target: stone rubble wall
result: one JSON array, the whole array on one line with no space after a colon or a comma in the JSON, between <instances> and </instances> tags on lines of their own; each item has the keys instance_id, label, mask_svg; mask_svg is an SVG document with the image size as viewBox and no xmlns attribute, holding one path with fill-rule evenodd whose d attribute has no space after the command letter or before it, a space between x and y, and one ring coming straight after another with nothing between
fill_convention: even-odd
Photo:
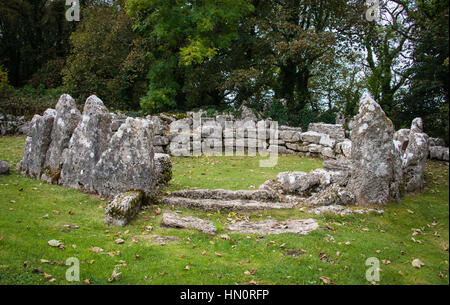
<instances>
[{"instance_id":1,"label":"stone rubble wall","mask_svg":"<svg viewBox=\"0 0 450 305\"><path fill-rule=\"evenodd\" d=\"M194 128L194 122L192 115L181 120L168 119L166 115L146 117L154 122L155 128L154 149L156 153L164 153L176 156L188 156L193 154L195 148L201 148L202 153L209 152L215 155L222 155L226 153L234 153L241 152L250 153L255 151L252 147L256 147L256 154L262 151L268 153L278 151L279 154L286 154L327 159L349 158L351 150L351 141L345 137L345 130L342 124L334 124L314 123L310 124L308 132L303 132L301 128L282 126L278 126L278 137L271 136L270 127L273 122L269 120L254 121L253 119L237 119L230 115L219 115L214 118L201 118L201 127ZM266 134L258 134L258 127L266 129ZM226 124L232 125L234 130L227 128ZM188 146L188 150L182 150Z\"/></svg>"}]
</instances>

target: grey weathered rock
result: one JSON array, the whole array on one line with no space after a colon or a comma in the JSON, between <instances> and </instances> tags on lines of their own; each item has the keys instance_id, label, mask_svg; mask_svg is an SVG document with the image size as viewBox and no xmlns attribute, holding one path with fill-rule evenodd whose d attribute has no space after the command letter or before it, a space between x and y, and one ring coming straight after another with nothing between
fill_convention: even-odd
<instances>
[{"instance_id":1,"label":"grey weathered rock","mask_svg":"<svg viewBox=\"0 0 450 305\"><path fill-rule=\"evenodd\" d=\"M331 186L317 193L310 197L305 201L307 205L312 206L318 206L339 205L350 205L354 204L356 199L354 195L348 189L340 187L337 185L331 185Z\"/></svg>"},{"instance_id":2,"label":"grey weathered rock","mask_svg":"<svg viewBox=\"0 0 450 305\"><path fill-rule=\"evenodd\" d=\"M308 151L312 153L321 154L324 148L323 146L316 144L309 144L307 147Z\"/></svg>"},{"instance_id":3,"label":"grey weathered rock","mask_svg":"<svg viewBox=\"0 0 450 305\"><path fill-rule=\"evenodd\" d=\"M129 191L129 192L117 195L114 199L106 208L105 223L120 226L124 226L128 224L132 220L133 220L140 210L143 203L143 193L136 191Z\"/></svg>"},{"instance_id":4,"label":"grey weathered rock","mask_svg":"<svg viewBox=\"0 0 450 305\"><path fill-rule=\"evenodd\" d=\"M251 109L244 105L241 108L241 112L240 119L245 121L250 120L256 122L258 119L256 115Z\"/></svg>"},{"instance_id":5,"label":"grey weathered rock","mask_svg":"<svg viewBox=\"0 0 450 305\"><path fill-rule=\"evenodd\" d=\"M336 140L335 140L328 135L327 136L326 134L322 136L319 142L320 145L325 146L330 148L334 148L336 144Z\"/></svg>"},{"instance_id":6,"label":"grey weathered rock","mask_svg":"<svg viewBox=\"0 0 450 305\"><path fill-rule=\"evenodd\" d=\"M126 121L112 137L108 144L107 149L104 151L95 167L92 175L93 179L93 187L100 195L109 196L113 196L119 193L134 190L142 191L148 196L152 196L155 186L153 139L153 126L151 122L145 119L134 119L129 117Z\"/></svg>"},{"instance_id":7,"label":"grey weathered rock","mask_svg":"<svg viewBox=\"0 0 450 305\"><path fill-rule=\"evenodd\" d=\"M338 113L336 117L335 123L340 125L345 126L346 122L345 115L341 113Z\"/></svg>"},{"instance_id":8,"label":"grey weathered rock","mask_svg":"<svg viewBox=\"0 0 450 305\"><path fill-rule=\"evenodd\" d=\"M191 229L198 230L206 234L211 234L213 235L217 233L217 229L213 222L201 219L196 217L190 216L184 217L180 217L175 214L165 213L163 215L161 225L166 227L186 229Z\"/></svg>"},{"instance_id":9,"label":"grey weathered rock","mask_svg":"<svg viewBox=\"0 0 450 305\"><path fill-rule=\"evenodd\" d=\"M430 159L446 161L449 161L449 149L448 147L438 146L430 146L429 149L429 153Z\"/></svg>"},{"instance_id":10,"label":"grey weathered rock","mask_svg":"<svg viewBox=\"0 0 450 305\"><path fill-rule=\"evenodd\" d=\"M169 155L166 154L156 153L155 152L154 157L155 179L157 188L158 187L162 187L168 184L168 183L172 178L172 163Z\"/></svg>"},{"instance_id":11,"label":"grey weathered rock","mask_svg":"<svg viewBox=\"0 0 450 305\"><path fill-rule=\"evenodd\" d=\"M279 139L280 139L285 142L291 143L292 142L299 142L301 139L301 132L288 130L282 130L280 131L279 132Z\"/></svg>"},{"instance_id":12,"label":"grey weathered rock","mask_svg":"<svg viewBox=\"0 0 450 305\"><path fill-rule=\"evenodd\" d=\"M336 149L338 154L342 154L345 158L351 159L352 143L350 140L346 139L345 140L336 144Z\"/></svg>"},{"instance_id":13,"label":"grey weathered rock","mask_svg":"<svg viewBox=\"0 0 450 305\"><path fill-rule=\"evenodd\" d=\"M423 190L424 184L424 174L427 156L428 156L428 136L423 131L423 123L421 118L417 118L413 120L409 137L408 145L405 151L403 159L403 170L406 177L405 186L406 192L417 192Z\"/></svg>"},{"instance_id":14,"label":"grey weathered rock","mask_svg":"<svg viewBox=\"0 0 450 305\"><path fill-rule=\"evenodd\" d=\"M363 214L374 213L383 214L384 212L383 210L375 209L353 209L347 208L343 206L337 205L332 205L328 206L322 206L309 210L309 213L320 215L325 213L329 213L338 215L343 216L354 214Z\"/></svg>"},{"instance_id":15,"label":"grey weathered rock","mask_svg":"<svg viewBox=\"0 0 450 305\"><path fill-rule=\"evenodd\" d=\"M8 162L1 160L0 163L0 175L6 175L10 173L10 168Z\"/></svg>"},{"instance_id":16,"label":"grey weathered rock","mask_svg":"<svg viewBox=\"0 0 450 305\"><path fill-rule=\"evenodd\" d=\"M332 138L336 140L341 141L345 139L345 130L343 126L344 125L336 124L314 123L310 123L308 127L308 131L310 131L328 135Z\"/></svg>"},{"instance_id":17,"label":"grey weathered rock","mask_svg":"<svg viewBox=\"0 0 450 305\"><path fill-rule=\"evenodd\" d=\"M161 200L162 203L171 206L176 206L198 210L209 211L225 210L238 211L247 211L266 210L289 209L293 208L293 204L274 202L263 202L251 200L227 200L205 199L194 199L179 197L166 197Z\"/></svg>"},{"instance_id":18,"label":"grey weathered rock","mask_svg":"<svg viewBox=\"0 0 450 305\"><path fill-rule=\"evenodd\" d=\"M322 156L326 159L334 159L336 157L335 153L332 148L328 147L324 147L321 152Z\"/></svg>"},{"instance_id":19,"label":"grey weathered rock","mask_svg":"<svg viewBox=\"0 0 450 305\"><path fill-rule=\"evenodd\" d=\"M361 99L360 104L359 113L354 119L354 125L352 131L352 170L349 188L356 196L358 205L364 205L383 204L394 198L398 197L399 189L391 186L398 185L394 171L395 164L394 145L393 140L394 128L392 123L381 108L373 99L366 95Z\"/></svg>"},{"instance_id":20,"label":"grey weathered rock","mask_svg":"<svg viewBox=\"0 0 450 305\"><path fill-rule=\"evenodd\" d=\"M65 149L68 148L71 137L81 118L81 115L76 106L75 100L70 95L62 94L55 108L56 112L56 116L54 120L51 135L51 142L48 149L44 166L48 168L49 172L53 173L61 169L63 162L62 154Z\"/></svg>"},{"instance_id":21,"label":"grey weathered rock","mask_svg":"<svg viewBox=\"0 0 450 305\"><path fill-rule=\"evenodd\" d=\"M323 165L324 169L332 171L351 171L351 162L345 159L339 159L337 160L327 160L323 162Z\"/></svg>"},{"instance_id":22,"label":"grey weathered rock","mask_svg":"<svg viewBox=\"0 0 450 305\"><path fill-rule=\"evenodd\" d=\"M280 185L283 191L288 194L308 195L320 186L321 180L321 175L316 173L296 172L283 172L278 174L276 180Z\"/></svg>"},{"instance_id":23,"label":"grey weathered rock","mask_svg":"<svg viewBox=\"0 0 450 305\"><path fill-rule=\"evenodd\" d=\"M243 233L247 234L251 234L268 235L275 234L292 233L300 235L306 235L315 230L319 227L317 221L310 219L297 220L277 221L272 219L268 219L263 221L255 222L243 221L228 225L227 230L233 232Z\"/></svg>"},{"instance_id":24,"label":"grey weathered rock","mask_svg":"<svg viewBox=\"0 0 450 305\"><path fill-rule=\"evenodd\" d=\"M220 189L213 190L203 189L197 189L193 190L185 190L175 191L171 193L171 196L176 197L181 197L193 199L208 199L231 200L250 200L259 201L274 202L279 201L279 197L277 193L271 190L240 190L236 191Z\"/></svg>"},{"instance_id":25,"label":"grey weathered rock","mask_svg":"<svg viewBox=\"0 0 450 305\"><path fill-rule=\"evenodd\" d=\"M61 173L60 183L68 187L83 189L87 191L93 191L93 170L99 160L101 155L106 149L112 134L111 126L112 118L109 112L100 99L95 96L90 96L86 101L83 112L82 118L75 130L69 142L69 147L63 153L64 162Z\"/></svg>"},{"instance_id":26,"label":"grey weathered rock","mask_svg":"<svg viewBox=\"0 0 450 305\"><path fill-rule=\"evenodd\" d=\"M411 130L409 129L401 129L397 131L394 134L393 140L396 141L400 142L400 149L403 151L405 151L407 147L409 141L409 137Z\"/></svg>"},{"instance_id":27,"label":"grey weathered rock","mask_svg":"<svg viewBox=\"0 0 450 305\"><path fill-rule=\"evenodd\" d=\"M319 144L323 134L312 131L307 131L309 132L302 133L301 136L302 141L304 142L316 144Z\"/></svg>"},{"instance_id":28,"label":"grey weathered rock","mask_svg":"<svg viewBox=\"0 0 450 305\"><path fill-rule=\"evenodd\" d=\"M27 137L25 144L24 151L20 167L21 173L28 176L39 179L42 173L47 151L51 141L51 135L54 119L56 116L56 111L46 110L43 116L37 115L34 116L31 122L31 136Z\"/></svg>"}]
</instances>

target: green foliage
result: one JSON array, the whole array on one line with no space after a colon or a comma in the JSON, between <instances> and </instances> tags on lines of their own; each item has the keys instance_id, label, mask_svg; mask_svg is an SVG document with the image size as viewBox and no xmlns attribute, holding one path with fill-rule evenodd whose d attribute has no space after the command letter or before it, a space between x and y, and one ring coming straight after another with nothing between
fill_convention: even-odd
<instances>
[{"instance_id":1,"label":"green foliage","mask_svg":"<svg viewBox=\"0 0 450 305\"><path fill-rule=\"evenodd\" d=\"M2 66L0 66L0 100L7 97L9 93L11 90L11 86L9 85L8 76L7 72L3 70Z\"/></svg>"},{"instance_id":2,"label":"green foliage","mask_svg":"<svg viewBox=\"0 0 450 305\"><path fill-rule=\"evenodd\" d=\"M83 20L75 32L71 35L70 40L72 47L71 55L67 58L66 67L63 72L64 76L64 84L72 95L82 104L88 96L95 94L101 98L107 106L115 109L132 110L139 110L138 100L144 93L147 87L143 84L147 67L146 48L145 43L132 30L132 22L130 17L125 14L124 10L115 5L102 4L83 10L84 16ZM117 5L122 1L116 1Z\"/></svg>"},{"instance_id":3,"label":"green foliage","mask_svg":"<svg viewBox=\"0 0 450 305\"><path fill-rule=\"evenodd\" d=\"M66 93L64 88L45 89L41 84L37 89L30 86L26 86L20 89L11 89L8 97L0 100L0 109L4 109L5 112L16 116L24 116L28 119L32 118L34 114L42 114L47 108L54 108L61 94Z\"/></svg>"},{"instance_id":4,"label":"green foliage","mask_svg":"<svg viewBox=\"0 0 450 305\"><path fill-rule=\"evenodd\" d=\"M126 3L129 14L135 18L135 29L144 35L152 47L149 55L151 63L147 77L149 81L149 90L146 96L141 99L141 106L146 113L155 113L164 110L184 110L210 104L217 104L224 100L217 92L218 84L215 80L215 65L211 65L211 60L222 50L230 47L233 40L237 39L237 31L240 19L251 11L253 7L247 0L231 0L217 1L209 0L187 4L179 1L151 0L128 0Z\"/></svg>"},{"instance_id":5,"label":"green foliage","mask_svg":"<svg viewBox=\"0 0 450 305\"><path fill-rule=\"evenodd\" d=\"M0 65L2 65L8 70L11 85L16 87L25 85L30 78L40 69L46 69L45 65L59 58L63 58L68 54L70 46L68 42L68 38L75 27L75 23L68 22L65 18L65 1L61 0L54 1L42 0L0 0ZM38 78L34 78L36 85L41 84ZM51 81L51 85L60 85L60 83L56 84ZM42 83L47 86L50 83ZM49 78L44 78L44 82Z\"/></svg>"},{"instance_id":6,"label":"green foliage","mask_svg":"<svg viewBox=\"0 0 450 305\"><path fill-rule=\"evenodd\" d=\"M28 83L34 87L38 87L41 85L48 89L53 88L62 87L62 71L65 64L65 58L58 58L49 61L42 66L31 78Z\"/></svg>"}]
</instances>

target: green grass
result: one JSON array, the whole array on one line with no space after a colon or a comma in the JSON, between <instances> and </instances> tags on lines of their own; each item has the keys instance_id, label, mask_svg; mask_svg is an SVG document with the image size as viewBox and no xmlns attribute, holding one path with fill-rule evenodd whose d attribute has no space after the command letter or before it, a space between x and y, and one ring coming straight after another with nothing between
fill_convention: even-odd
<instances>
[{"instance_id":1,"label":"green grass","mask_svg":"<svg viewBox=\"0 0 450 305\"><path fill-rule=\"evenodd\" d=\"M161 215L154 214L155 205L144 210L134 222L126 228L108 227L103 220L106 201L72 190L19 176L14 169L22 154L24 138L8 138L0 137L0 158L8 161L12 167L12 175L0 177L0 284L71 284L65 280L67 267L58 265L69 257L77 257L81 263L81 280L90 279L93 284L106 284L115 266L120 265L121 277L117 284L245 284L253 280L260 284L322 284L320 277L327 277L335 284L370 284L365 278L367 258L372 257L391 261L388 265L381 265L381 284L449 284L448 275L449 216L448 165L436 162L429 162L426 175L427 187L424 193L416 196L408 196L399 202L386 205L384 215L318 216L310 215L299 209L287 211L226 214L199 212L180 209L184 216L193 215L214 221L220 233L215 237L189 230L165 229L160 227ZM280 171L313 169L321 166L320 160L291 157L280 157L279 164L275 169L258 168L257 158L173 158L175 179L170 189L201 187L206 188L252 189L267 179L273 178ZM304 238L293 234L259 237L255 235L227 233L234 241L229 241L219 238L230 218L237 219L247 214L253 222L270 216L278 220L313 217L319 221L320 228ZM153 234L176 236L178 240L163 246L153 242L147 237ZM31 272L37 266L57 280L52 283L46 281L43 275ZM60 240L67 248L63 249L50 247L47 242L52 239ZM413 267L410 262L418 257L425 265L419 269ZM94 246L103 248L105 252L95 253L89 249ZM294 250L305 252L296 257L287 254ZM80 225L79 229L66 229L65 224ZM422 233L415 235L412 241L412 229L421 229ZM119 246L113 242L120 237L126 241ZM121 251L120 255L109 256L108 252ZM159 206L164 212L171 211L171 207ZM41 263L41 259L57 262L55 264ZM320 260L320 253L326 253L327 260ZM152 232L145 232L148 225L153 227ZM252 274L247 275L243 272L253 270ZM26 260L28 267L23 267Z\"/></svg>"}]
</instances>

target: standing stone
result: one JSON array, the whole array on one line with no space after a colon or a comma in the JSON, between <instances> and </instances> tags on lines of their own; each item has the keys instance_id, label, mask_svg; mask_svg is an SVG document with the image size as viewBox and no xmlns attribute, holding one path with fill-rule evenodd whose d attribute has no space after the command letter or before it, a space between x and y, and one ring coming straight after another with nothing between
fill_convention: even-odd
<instances>
[{"instance_id":1,"label":"standing stone","mask_svg":"<svg viewBox=\"0 0 450 305\"><path fill-rule=\"evenodd\" d=\"M64 149L68 148L71 137L81 118L81 115L79 111L76 107L75 100L69 95L63 93L55 107L56 115L53 124L51 136L51 142L46 157L45 166L53 173L61 168L63 163L62 156Z\"/></svg>"},{"instance_id":2,"label":"standing stone","mask_svg":"<svg viewBox=\"0 0 450 305\"><path fill-rule=\"evenodd\" d=\"M364 96L360 102L359 113L354 119L354 124L351 135L352 145L351 162L352 160L352 172L349 184L349 190L355 194L357 203L363 205L386 204L390 199L398 197L399 190L395 188L391 189L391 185L398 183L396 180L394 168L396 162L394 152L394 145L393 141L394 127L392 122L377 103L373 99L368 96Z\"/></svg>"},{"instance_id":3,"label":"standing stone","mask_svg":"<svg viewBox=\"0 0 450 305\"><path fill-rule=\"evenodd\" d=\"M93 175L93 188L101 195L110 197L120 193L132 190L144 192L146 196L151 196L154 190L155 182L153 140L153 125L150 120L142 119L134 119L129 117L126 121L112 137L106 149L103 153L94 169Z\"/></svg>"},{"instance_id":4,"label":"standing stone","mask_svg":"<svg viewBox=\"0 0 450 305\"><path fill-rule=\"evenodd\" d=\"M427 156L428 156L428 136L423 131L423 123L421 118L417 118L413 120L409 137L408 145L405 152L403 160L403 169L406 179L406 192L417 192L422 190L424 186L424 174Z\"/></svg>"},{"instance_id":5,"label":"standing stone","mask_svg":"<svg viewBox=\"0 0 450 305\"><path fill-rule=\"evenodd\" d=\"M52 109L49 109L45 111L43 116L37 115L34 116L31 122L30 131L31 135L26 139L24 151L22 160L20 164L20 170L22 174L39 179L41 175L46 157L46 154L51 141L51 134L54 120L56 116L56 111Z\"/></svg>"},{"instance_id":6,"label":"standing stone","mask_svg":"<svg viewBox=\"0 0 450 305\"><path fill-rule=\"evenodd\" d=\"M92 171L100 158L101 154L105 151L112 134L111 127L112 120L109 111L98 97L94 96L90 96L86 101L83 112L82 119L77 126L69 143L69 148L63 152L64 163L62 168L60 181L63 185L74 188L80 188L89 191L93 191Z\"/></svg>"}]
</instances>

